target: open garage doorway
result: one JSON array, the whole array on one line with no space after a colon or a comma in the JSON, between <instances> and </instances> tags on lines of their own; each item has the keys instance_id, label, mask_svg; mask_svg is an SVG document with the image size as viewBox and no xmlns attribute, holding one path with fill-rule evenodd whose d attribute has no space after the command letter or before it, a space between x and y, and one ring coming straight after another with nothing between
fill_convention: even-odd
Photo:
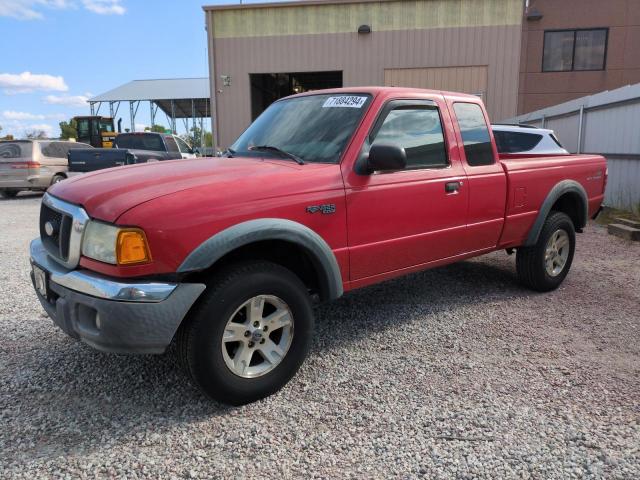
<instances>
[{"instance_id":1,"label":"open garage doorway","mask_svg":"<svg viewBox=\"0 0 640 480\"><path fill-rule=\"evenodd\" d=\"M342 71L323 71L319 72L268 73L262 74L250 74L251 96L252 120L256 119L270 104L279 99L292 94L315 90L334 88L339 88L343 86L342 75Z\"/></svg>"}]
</instances>

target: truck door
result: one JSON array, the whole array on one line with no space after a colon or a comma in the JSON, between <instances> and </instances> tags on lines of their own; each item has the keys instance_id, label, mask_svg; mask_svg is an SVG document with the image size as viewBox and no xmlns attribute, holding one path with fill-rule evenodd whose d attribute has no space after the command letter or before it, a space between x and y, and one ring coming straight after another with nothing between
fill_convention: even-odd
<instances>
[{"instance_id":1,"label":"truck door","mask_svg":"<svg viewBox=\"0 0 640 480\"><path fill-rule=\"evenodd\" d=\"M463 250L468 197L465 172L459 160L455 140L455 136L443 97L433 95L433 100L391 100L384 105L363 146L363 156L374 143L394 143L404 148L407 154L407 167L403 170L359 174L354 171L345 172L351 281L358 280L425 264L458 254Z\"/></svg>"},{"instance_id":2,"label":"truck door","mask_svg":"<svg viewBox=\"0 0 640 480\"><path fill-rule=\"evenodd\" d=\"M506 205L507 182L506 175L499 161L486 113L480 103L470 102L468 98L454 99L448 100L458 127L456 133L459 137L460 155L465 159L463 165L466 172L469 190L469 205L465 251L469 252L496 247L503 228Z\"/></svg>"}]
</instances>

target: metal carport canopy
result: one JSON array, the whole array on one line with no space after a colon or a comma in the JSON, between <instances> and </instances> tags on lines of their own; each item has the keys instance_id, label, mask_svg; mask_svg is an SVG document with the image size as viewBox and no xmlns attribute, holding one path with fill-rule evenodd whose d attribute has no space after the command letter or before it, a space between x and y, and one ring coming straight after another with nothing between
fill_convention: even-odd
<instances>
[{"instance_id":1,"label":"metal carport canopy","mask_svg":"<svg viewBox=\"0 0 640 480\"><path fill-rule=\"evenodd\" d=\"M152 124L155 119L154 104L164 112L172 121L172 129L175 130L175 118L181 118L185 119L192 118L206 118L211 116L209 79L205 78L190 78L135 80L89 99L92 114L97 114L102 103L109 103L110 115L115 117L114 104L118 107L120 102L128 101L130 105L131 125L133 131L135 128L135 115L141 101L150 101ZM94 110L97 103L98 109Z\"/></svg>"}]
</instances>

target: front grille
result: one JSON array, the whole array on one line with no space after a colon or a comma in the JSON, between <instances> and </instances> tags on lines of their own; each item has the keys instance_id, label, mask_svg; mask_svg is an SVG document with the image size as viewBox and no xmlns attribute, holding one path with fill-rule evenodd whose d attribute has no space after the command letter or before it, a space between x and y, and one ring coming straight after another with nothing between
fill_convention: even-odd
<instances>
[{"instance_id":1,"label":"front grille","mask_svg":"<svg viewBox=\"0 0 640 480\"><path fill-rule=\"evenodd\" d=\"M89 217L82 207L54 197L46 193L42 201L39 224L41 241L51 258L68 269L75 269L80 262L83 233Z\"/></svg>"},{"instance_id":2,"label":"front grille","mask_svg":"<svg viewBox=\"0 0 640 480\"><path fill-rule=\"evenodd\" d=\"M60 212L50 207L43 202L41 206L40 219L40 236L44 246L50 254L64 261L68 260L69 252L69 244L72 224L73 220L71 216ZM47 223L51 225L52 234L48 233L46 227Z\"/></svg>"}]
</instances>

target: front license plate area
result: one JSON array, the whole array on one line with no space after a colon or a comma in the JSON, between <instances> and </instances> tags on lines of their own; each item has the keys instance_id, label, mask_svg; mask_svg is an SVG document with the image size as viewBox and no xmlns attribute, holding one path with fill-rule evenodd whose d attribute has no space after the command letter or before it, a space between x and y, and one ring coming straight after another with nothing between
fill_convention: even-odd
<instances>
[{"instance_id":1,"label":"front license plate area","mask_svg":"<svg viewBox=\"0 0 640 480\"><path fill-rule=\"evenodd\" d=\"M49 298L48 283L47 272L35 265L32 265L32 269L33 271L35 288L39 294L48 299Z\"/></svg>"}]
</instances>

